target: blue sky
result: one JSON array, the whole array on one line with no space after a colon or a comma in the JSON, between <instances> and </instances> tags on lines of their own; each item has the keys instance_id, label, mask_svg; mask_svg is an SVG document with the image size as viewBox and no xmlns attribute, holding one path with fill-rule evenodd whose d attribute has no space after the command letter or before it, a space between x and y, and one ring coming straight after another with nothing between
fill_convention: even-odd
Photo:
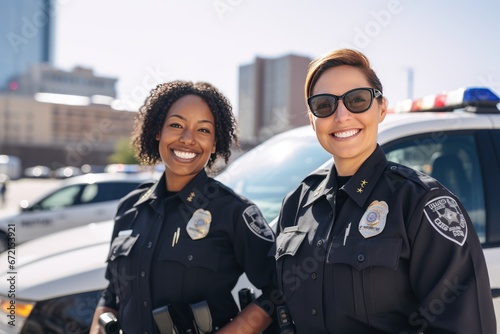
<instances>
[{"instance_id":1,"label":"blue sky","mask_svg":"<svg viewBox=\"0 0 500 334\"><path fill-rule=\"evenodd\" d=\"M418 97L466 86L488 86L500 94L500 19L500 1L494 0L475 1L403 0L337 1L331 0L266 0L57 0L55 65L67 69L79 65L93 68L97 75L111 76L119 79L117 88L119 97L128 101L127 106L140 105L149 92L157 83L178 79L212 82L231 99L237 114L238 104L238 66L253 62L256 56L277 57L291 53L314 58L339 47L353 47L365 53L370 59L384 86L384 93L392 103L408 97L408 68L413 69L413 96Z\"/></svg>"}]
</instances>

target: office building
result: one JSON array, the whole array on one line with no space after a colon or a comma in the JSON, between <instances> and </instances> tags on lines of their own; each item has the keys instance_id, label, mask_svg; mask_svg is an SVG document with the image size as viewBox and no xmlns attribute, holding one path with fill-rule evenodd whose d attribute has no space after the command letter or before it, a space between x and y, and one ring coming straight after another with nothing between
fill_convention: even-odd
<instances>
[{"instance_id":1,"label":"office building","mask_svg":"<svg viewBox=\"0 0 500 334\"><path fill-rule=\"evenodd\" d=\"M13 78L10 84L15 83L15 89L11 89L11 93L23 95L34 95L37 93L46 93L75 95L89 97L96 96L104 96L112 98L116 98L116 88L117 78L95 76L92 69L77 66L70 71L66 71L56 68L49 64L45 63L31 65L27 71Z\"/></svg>"},{"instance_id":2,"label":"office building","mask_svg":"<svg viewBox=\"0 0 500 334\"><path fill-rule=\"evenodd\" d=\"M51 99L35 99L31 96L8 94L0 94L0 154L14 155L20 158L24 168L36 165L45 165L54 169L66 166L73 166L80 167L85 164L98 165L104 165L108 163L108 157L114 152L117 141L124 138L130 138L136 113L132 112L113 109L110 105L92 103L91 99L66 95L55 96L51 95Z\"/></svg>"},{"instance_id":3,"label":"office building","mask_svg":"<svg viewBox=\"0 0 500 334\"><path fill-rule=\"evenodd\" d=\"M10 82L13 77L18 75L27 71L31 65L41 63L53 64L53 59L55 11L55 4L53 0L0 0L0 39L0 50L2 50L2 54L0 58L0 92L14 87L9 87Z\"/></svg>"},{"instance_id":4,"label":"office building","mask_svg":"<svg viewBox=\"0 0 500 334\"><path fill-rule=\"evenodd\" d=\"M303 89L307 71L311 58L291 54L276 58L265 58L257 57L254 63L240 66L239 71L239 107L238 111L241 142L258 143L276 134L292 128L308 124L309 122L306 111Z\"/></svg>"}]
</instances>

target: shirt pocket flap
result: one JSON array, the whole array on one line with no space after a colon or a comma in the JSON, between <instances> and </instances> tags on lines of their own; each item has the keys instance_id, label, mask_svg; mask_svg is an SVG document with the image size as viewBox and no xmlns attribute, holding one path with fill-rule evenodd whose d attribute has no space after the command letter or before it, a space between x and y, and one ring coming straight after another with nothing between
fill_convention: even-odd
<instances>
[{"instance_id":1,"label":"shirt pocket flap","mask_svg":"<svg viewBox=\"0 0 500 334\"><path fill-rule=\"evenodd\" d=\"M340 264L347 264L359 270L362 270L369 267L384 267L392 269L397 269L402 243L402 239L398 238L382 238L378 237L367 239L355 236L348 236L344 243L344 236L339 236L334 238L327 255L327 263Z\"/></svg>"},{"instance_id":2,"label":"shirt pocket flap","mask_svg":"<svg viewBox=\"0 0 500 334\"><path fill-rule=\"evenodd\" d=\"M302 230L297 226L292 226L284 229L278 236L276 240L276 248L277 248L275 257L277 261L281 256L285 255L289 255L294 256L297 251L302 243L304 239L307 234L307 230Z\"/></svg>"},{"instance_id":3,"label":"shirt pocket flap","mask_svg":"<svg viewBox=\"0 0 500 334\"><path fill-rule=\"evenodd\" d=\"M110 250L108 256L108 261L114 261L117 257L122 256L128 256L131 250L139 237L140 233L134 236L130 235L119 235L114 238L111 244Z\"/></svg>"},{"instance_id":4,"label":"shirt pocket flap","mask_svg":"<svg viewBox=\"0 0 500 334\"><path fill-rule=\"evenodd\" d=\"M179 263L188 268L196 267L200 267L215 271L219 268L221 249L213 245L208 245L198 244L196 245L186 244L181 247L177 245L173 247L163 247L158 259L161 261L171 261Z\"/></svg>"}]
</instances>

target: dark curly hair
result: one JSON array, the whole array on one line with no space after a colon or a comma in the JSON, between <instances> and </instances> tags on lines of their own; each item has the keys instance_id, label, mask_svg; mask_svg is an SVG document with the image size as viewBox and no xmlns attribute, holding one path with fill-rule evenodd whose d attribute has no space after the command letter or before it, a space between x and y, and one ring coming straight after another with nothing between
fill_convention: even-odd
<instances>
[{"instance_id":1,"label":"dark curly hair","mask_svg":"<svg viewBox=\"0 0 500 334\"><path fill-rule=\"evenodd\" d=\"M173 104L180 98L187 95L196 95L202 98L207 104L214 117L215 125L216 153L211 154L206 168L210 169L217 158L220 157L227 163L231 153L230 149L233 144L237 146L238 142L236 133L237 129L236 121L232 112L232 107L229 101L219 90L209 83L203 82L177 81L160 84L152 90L150 95L146 100L143 106L140 108L135 120L134 129L132 133L132 142L135 152L137 158L141 164L150 165L156 165L162 161L159 153L158 142L156 135L160 133L164 123L167 113Z\"/></svg>"}]
</instances>

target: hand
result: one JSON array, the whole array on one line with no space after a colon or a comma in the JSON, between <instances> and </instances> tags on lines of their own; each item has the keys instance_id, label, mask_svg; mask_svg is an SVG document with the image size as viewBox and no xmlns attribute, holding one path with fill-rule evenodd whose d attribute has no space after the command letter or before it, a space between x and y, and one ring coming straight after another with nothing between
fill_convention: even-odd
<instances>
[{"instance_id":1,"label":"hand","mask_svg":"<svg viewBox=\"0 0 500 334\"><path fill-rule=\"evenodd\" d=\"M254 303L251 303L241 312L232 321L222 328L215 333L220 334L259 334L271 324L272 320L270 316L261 308Z\"/></svg>"}]
</instances>

